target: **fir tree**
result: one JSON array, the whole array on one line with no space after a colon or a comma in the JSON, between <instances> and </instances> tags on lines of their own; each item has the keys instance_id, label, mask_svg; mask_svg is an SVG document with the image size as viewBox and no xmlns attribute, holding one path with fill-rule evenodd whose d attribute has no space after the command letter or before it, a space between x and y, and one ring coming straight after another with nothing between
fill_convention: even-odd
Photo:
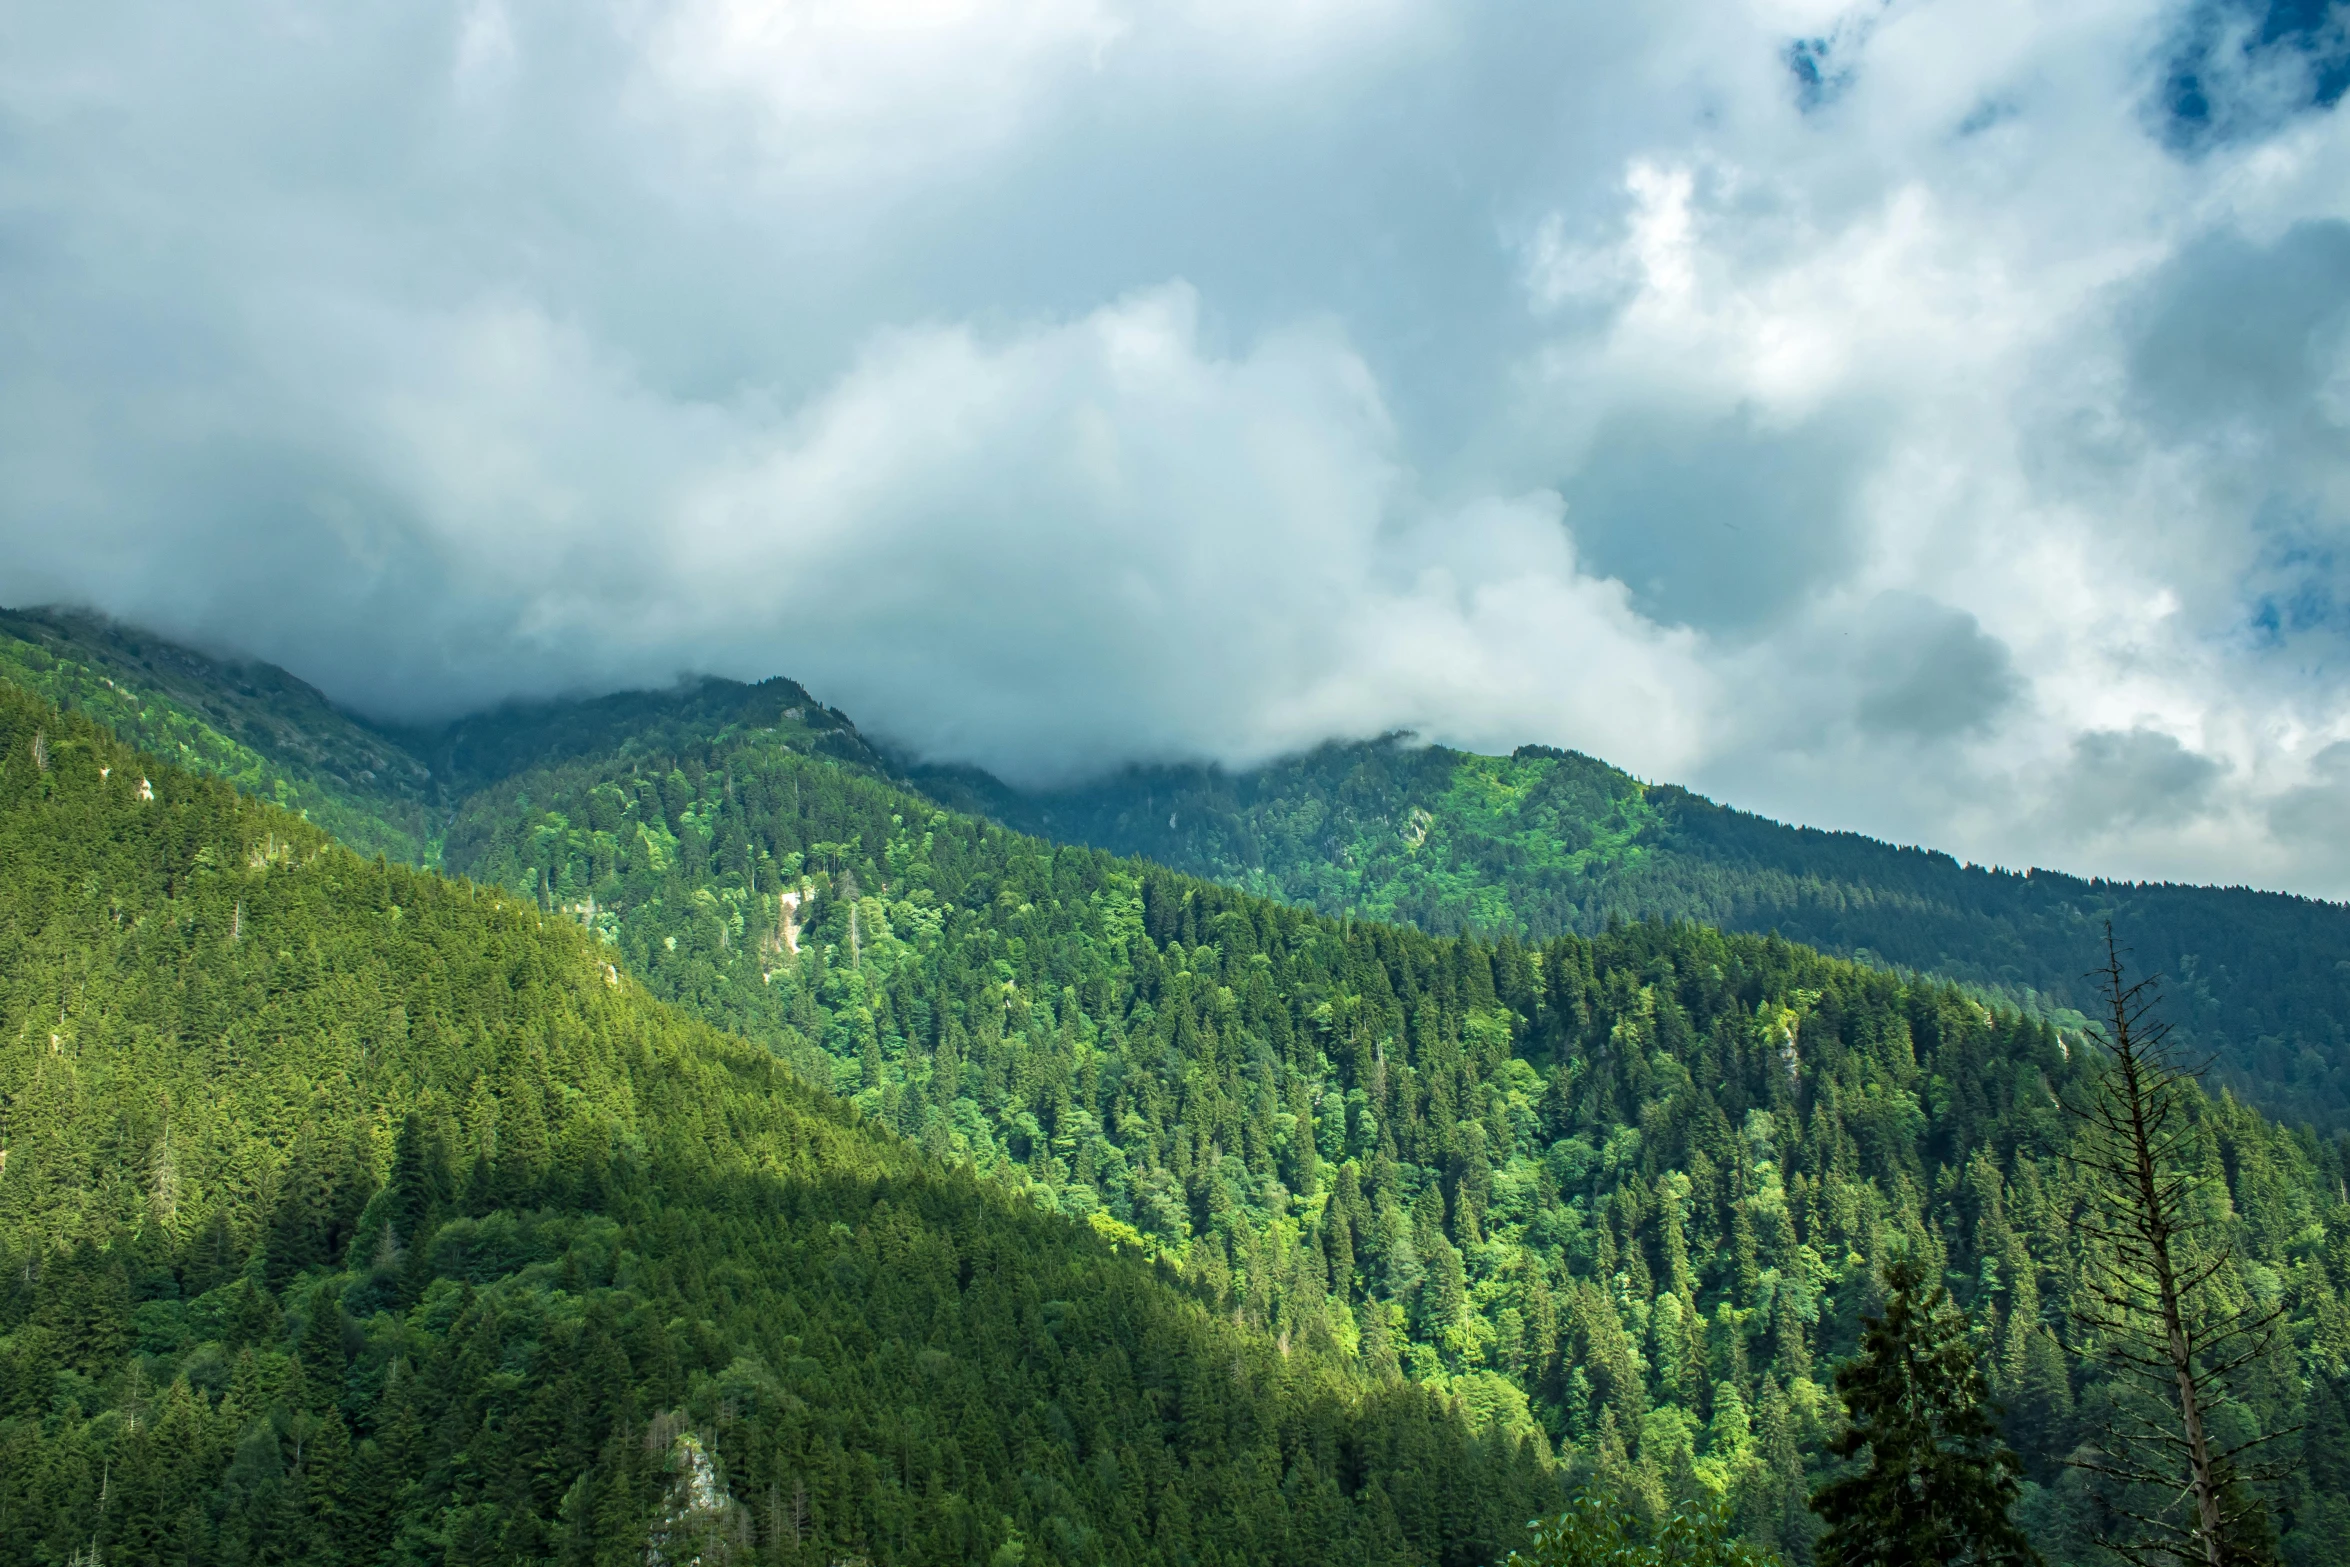
<instances>
[{"instance_id":1,"label":"fir tree","mask_svg":"<svg viewBox=\"0 0 2350 1567\"><path fill-rule=\"evenodd\" d=\"M1938 1285L1928 1290L1924 1268L1912 1255L1892 1261L1883 1274L1888 1293L1883 1315L1865 1318L1861 1354L1837 1370L1835 1385L1851 1414L1851 1425L1829 1446L1842 1459L1867 1454L1865 1467L1821 1486L1811 1504L1830 1527L1817 1546L1824 1567L2036 1567L2038 1556L2008 1515L2020 1491L2021 1463L1999 1439L1968 1319Z\"/></svg>"}]
</instances>

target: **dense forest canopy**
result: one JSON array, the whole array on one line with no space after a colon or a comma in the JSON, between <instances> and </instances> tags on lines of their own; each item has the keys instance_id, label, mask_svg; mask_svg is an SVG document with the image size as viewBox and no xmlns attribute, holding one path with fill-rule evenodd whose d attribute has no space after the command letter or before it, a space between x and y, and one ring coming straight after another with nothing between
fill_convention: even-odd
<instances>
[{"instance_id":1,"label":"dense forest canopy","mask_svg":"<svg viewBox=\"0 0 2350 1567\"><path fill-rule=\"evenodd\" d=\"M320 692L275 666L256 661L215 658L145 632L76 611L0 611L0 679L95 719L129 743L190 771L225 779L250 794L294 810L359 850L415 864L431 864L438 852L437 792L429 769L397 739L375 730L335 708Z\"/></svg>"},{"instance_id":2,"label":"dense forest canopy","mask_svg":"<svg viewBox=\"0 0 2350 1567\"><path fill-rule=\"evenodd\" d=\"M8 1440L41 1481L11 1495L58 1557L110 1516L114 1468L172 1399L209 1421L210 1457L155 1506L204 1551L260 1550L359 1502L307 1492L309 1440L376 1446L421 1469L379 1513L449 1560L592 1554L670 1515L776 1558L850 1541L877 1562L1014 1546L1029 1560L1147 1560L1176 1518L1198 1560L1315 1559L1308 1541L1345 1539L1352 1559L1492 1560L1530 1513L1583 1482L1651 1520L1693 1497L1718 1502L1746 1540L1807 1562L1820 1527L1806 1506L1845 1416L1831 1385L1895 1255L1922 1258L1977 1323L1986 1373L2026 1472L2017 1516L2054 1563L2088 1562L2108 1496L2068 1460L2095 1439L2118 1394L2073 1316L2092 1206L2057 1098L2080 1087L2092 1047L2066 1019L1764 936L1654 919L1526 941L1508 925L1458 937L1316 910L1005 828L884 779L846 722L779 682L523 711L451 748L471 779L439 841L455 883L348 857L293 820L134 757L39 705L6 697L8 1000L0 1073ZM2350 1557L2350 1185L2344 1141L2195 1093L2193 1144L2236 1298L2281 1305L2286 1329L2212 1417L2229 1441L2276 1431L2292 1463L2264 1493L2276 1548L2297 1567ZM975 1299L962 1261L892 1317L851 1320L900 1255L969 1259L987 1246L1004 1296ZM597 1322L626 1355L626 1413L568 1379ZM1230 1363L1214 1420L1172 1417L1199 1366ZM1125 1420L1090 1436L1072 1381L1090 1376ZM325 1409L313 1338L340 1345L344 1393ZM58 1346L96 1300L114 1313L97 1349ZM569 1445L518 1458L525 1409ZM894 1253L872 1235L882 1209L925 1237ZM706 1471L739 1511L681 1503Z\"/></svg>"},{"instance_id":3,"label":"dense forest canopy","mask_svg":"<svg viewBox=\"0 0 2350 1567\"><path fill-rule=\"evenodd\" d=\"M357 857L287 814L137 755L94 728L0 687L0 1532L12 1560L204 1563L1120 1562L1484 1563L1509 1548L1526 1516L1562 1500L1564 1476L1539 1453L1420 1385L1372 1379L1337 1353L1252 1332L1105 1229L1049 1214L920 1153L746 1044L653 1001L594 938L497 891Z\"/></svg>"},{"instance_id":4,"label":"dense forest canopy","mask_svg":"<svg viewBox=\"0 0 2350 1567\"><path fill-rule=\"evenodd\" d=\"M2078 1011L2104 920L2126 928L2141 964L2169 976L2173 1015L2187 1041L2213 1055L2218 1079L2272 1114L2333 1130L2350 1124L2350 910L2320 901L2246 889L2097 881L2040 870L2014 874L1851 834L1788 827L1667 785L1649 785L1590 757L1539 746L1496 758L1390 739L1328 746L1242 775L1205 767L1139 768L1070 790L1024 793L971 770L911 765L868 743L848 720L792 682L685 681L673 690L509 706L427 729L381 730L342 714L313 689L268 665L216 660L143 633L66 612L0 612L0 676L102 720L136 743L301 812L360 849L435 865L452 815L477 792L531 768L638 747L686 749L739 727L790 729L799 748L915 789L933 801L1046 838L1101 847L1324 912L1537 942L1562 934L1597 935L1613 921L1678 920L1782 936L1833 954L1949 979L2051 1016Z\"/></svg>"},{"instance_id":5,"label":"dense forest canopy","mask_svg":"<svg viewBox=\"0 0 2350 1567\"><path fill-rule=\"evenodd\" d=\"M1804 1506L1841 1413L1826 1385L1896 1249L1925 1254L1982 1325L1992 1384L2028 1469L2025 1520L2055 1561L2087 1561L2101 1497L2063 1461L2094 1429L2112 1389L2083 1359L2066 1308L2082 1274L2084 1191L2055 1097L2081 1081L2083 1038L1949 986L1835 960L1778 939L1651 922L1527 946L1329 916L999 828L800 751L790 735L745 727L683 752L648 746L526 774L473 797L451 825L449 863L591 925L652 990L760 1042L914 1142L1059 1212L1132 1230L1243 1323L1449 1395L1657 1514L1692 1487L1732 1505L1745 1536L1806 1560L1816 1525ZM2289 1298L2294 1326L2253 1392L2226 1410L2239 1430L2337 1430L2350 1327L2343 1142L2280 1129L2230 1098L2196 1098L2200 1139L2246 1256L2240 1288ZM2329 1435L2275 1500L2281 1535L2296 1560L2326 1561L2350 1544L2330 1495Z\"/></svg>"},{"instance_id":6,"label":"dense forest canopy","mask_svg":"<svg viewBox=\"0 0 2350 1567\"><path fill-rule=\"evenodd\" d=\"M1025 830L1099 846L1333 913L1408 922L1434 932L1512 933L1522 940L1602 932L1612 920L1683 920L1786 937L1841 956L1960 981L2049 1012L2082 1009L2105 920L2125 929L2142 965L2169 976L2172 1011L2184 1037L2216 1056L2220 1080L2275 1114L2336 1129L2350 1124L2350 911L2334 903L2246 889L2098 881L2042 870L2007 872L1853 834L1788 827L1671 786L1647 784L1588 756L1537 746L1493 758L1395 739L1333 746L1240 775L1209 768L1142 768L1066 792L1021 794L983 777L941 769L916 774L927 792Z\"/></svg>"}]
</instances>

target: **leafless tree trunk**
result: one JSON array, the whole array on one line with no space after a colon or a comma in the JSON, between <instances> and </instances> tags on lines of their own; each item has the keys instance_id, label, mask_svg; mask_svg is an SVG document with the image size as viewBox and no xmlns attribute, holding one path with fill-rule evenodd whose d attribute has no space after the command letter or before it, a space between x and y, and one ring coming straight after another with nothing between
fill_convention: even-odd
<instances>
[{"instance_id":1,"label":"leafless tree trunk","mask_svg":"<svg viewBox=\"0 0 2350 1567\"><path fill-rule=\"evenodd\" d=\"M2225 1449L2216 1449L2205 1418L2232 1373L2263 1354L2284 1306L2230 1308L2218 1296L2237 1260L2228 1238L2209 1232L2190 1202L2203 1184L2190 1159L2196 1136L2186 1095L2205 1064L2182 1068L2169 1045L2170 1026L2151 1015L2160 998L2157 975L2129 982L2109 923L2106 962L2093 972L2102 990L2104 1060L2087 1099L2063 1107L2082 1124L2070 1157L2095 1179L2096 1207L2079 1225L2092 1241L2087 1278L2072 1312L2095 1352L2119 1373L2140 1404L2108 1424L2102 1449L2074 1462L2119 1482L2128 1492L2168 1499L2145 1510L2124 1502L2118 1510L2138 1527L2132 1537L2112 1536L2103 1542L2132 1563L2227 1567L2253 1559L2244 1527L2264 1505L2241 1484L2258 1478L2236 1462L2248 1450L2286 1432L2267 1432Z\"/></svg>"}]
</instances>

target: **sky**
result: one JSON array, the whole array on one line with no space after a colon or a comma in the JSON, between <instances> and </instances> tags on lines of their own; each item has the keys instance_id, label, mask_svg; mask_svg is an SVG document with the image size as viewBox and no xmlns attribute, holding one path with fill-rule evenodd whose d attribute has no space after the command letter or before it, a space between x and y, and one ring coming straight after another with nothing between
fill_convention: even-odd
<instances>
[{"instance_id":1,"label":"sky","mask_svg":"<svg viewBox=\"0 0 2350 1567\"><path fill-rule=\"evenodd\" d=\"M1253 762L1329 739L1403 730L1479 750L1557 744L1784 819L1928 844L1980 862L2350 894L2350 118L2350 10L2313 0L1643 0L1643 4L1433 5L1414 0L869 0L828 6L743 0L222 0L212 5L0 0L0 603L71 602L292 669L363 714L427 719L507 698L785 672L909 752L1048 783L1139 760Z\"/></svg>"}]
</instances>

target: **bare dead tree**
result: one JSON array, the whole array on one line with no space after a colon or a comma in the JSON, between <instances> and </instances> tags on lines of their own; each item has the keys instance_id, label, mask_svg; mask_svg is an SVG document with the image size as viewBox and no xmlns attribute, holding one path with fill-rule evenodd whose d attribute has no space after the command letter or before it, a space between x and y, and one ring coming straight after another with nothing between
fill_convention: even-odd
<instances>
[{"instance_id":1,"label":"bare dead tree","mask_svg":"<svg viewBox=\"0 0 2350 1567\"><path fill-rule=\"evenodd\" d=\"M2188 1096L2210 1062L2180 1063L2167 1024L2153 1015L2160 997L2158 974L2129 981L2109 922L2105 963L2095 970L2105 1015L2096 1031L2103 1058L2086 1099L2064 1101L2064 1109L2081 1124L2069 1158L2093 1178L2094 1204L2079 1226L2090 1241L2087 1275L2071 1311L2093 1351L2119 1374L2125 1393L2098 1446L2072 1462L2119 1484L2124 1496L2115 1509L2130 1534L2110 1533L2100 1542L2138 1567L2231 1567L2258 1559L2255 1524L2265 1504L2248 1488L2270 1474L2242 1461L2250 1450L2289 1432L2265 1432L2223 1448L2216 1444L2207 1419L2235 1373L2266 1353L2285 1307L2232 1303L2236 1256L2231 1240L2204 1221L2196 1200L2203 1186Z\"/></svg>"}]
</instances>

